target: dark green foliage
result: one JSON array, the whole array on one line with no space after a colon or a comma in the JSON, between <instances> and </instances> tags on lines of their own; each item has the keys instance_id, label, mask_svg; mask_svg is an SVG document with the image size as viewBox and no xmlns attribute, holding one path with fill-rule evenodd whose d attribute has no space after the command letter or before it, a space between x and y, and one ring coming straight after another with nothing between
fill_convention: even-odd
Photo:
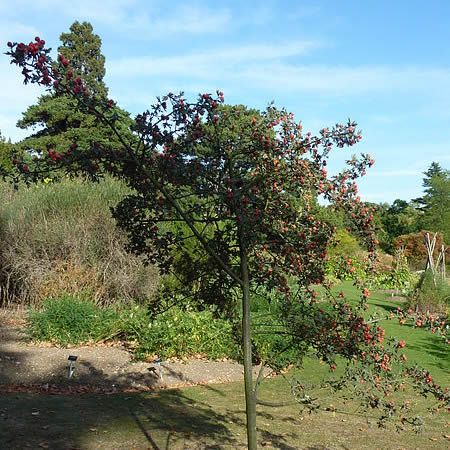
<instances>
[{"instance_id":1,"label":"dark green foliage","mask_svg":"<svg viewBox=\"0 0 450 450\"><path fill-rule=\"evenodd\" d=\"M108 92L103 80L105 73L105 58L100 51L101 45L101 40L99 36L93 33L93 26L88 22L81 23L77 21L71 25L69 33L61 33L60 38L62 45L58 48L58 52L64 56L69 61L75 72L73 76L81 76L88 87L94 93L102 97L106 97Z\"/></svg>"},{"instance_id":2,"label":"dark green foliage","mask_svg":"<svg viewBox=\"0 0 450 450\"><path fill-rule=\"evenodd\" d=\"M448 176L447 171L437 162L433 161L428 169L423 173L424 175L422 186L424 187L424 196L414 200L424 212L426 210L429 208L429 200L433 197L433 193L434 189L432 185L432 179L437 176L437 177Z\"/></svg>"},{"instance_id":3,"label":"dark green foliage","mask_svg":"<svg viewBox=\"0 0 450 450\"><path fill-rule=\"evenodd\" d=\"M23 117L18 121L17 126L23 129L34 129L38 127L37 131L19 143L17 151L30 151L45 152L51 149L66 151L72 143L76 142L84 148L88 148L94 141L107 146L117 144L117 138L93 115L89 115L79 109L77 101L65 94L52 94L41 95L37 104L31 106L23 113ZM63 55L70 61L74 78L78 75L82 76L91 92L102 98L107 98L107 89L103 80L105 73L105 59L101 52L101 40L99 36L93 33L93 27L87 22L74 22L70 28L70 32L61 34L62 45L58 48L58 52ZM127 131L132 122L127 112L115 106L114 110L118 118L117 125L123 135L131 138L131 132Z\"/></svg>"},{"instance_id":4,"label":"dark green foliage","mask_svg":"<svg viewBox=\"0 0 450 450\"><path fill-rule=\"evenodd\" d=\"M429 168L424 174L423 182L424 192L423 196L415 200L419 208L423 213L419 221L419 228L437 232L442 233L444 237L444 241L448 244L450 241L450 172L446 169L436 162L432 162Z\"/></svg>"},{"instance_id":5,"label":"dark green foliage","mask_svg":"<svg viewBox=\"0 0 450 450\"><path fill-rule=\"evenodd\" d=\"M12 169L12 160L13 146L10 140L8 142L6 139L0 132L0 177L2 174L2 170L6 173Z\"/></svg>"},{"instance_id":6,"label":"dark green foliage","mask_svg":"<svg viewBox=\"0 0 450 450\"><path fill-rule=\"evenodd\" d=\"M450 172L446 171L441 174L433 176L430 181L429 193L427 195L427 203L425 212L422 218L423 227L429 230L442 233L444 238L444 242L448 245L450 242Z\"/></svg>"},{"instance_id":7,"label":"dark green foliage","mask_svg":"<svg viewBox=\"0 0 450 450\"><path fill-rule=\"evenodd\" d=\"M394 251L393 242L399 236L417 232L420 228L419 220L421 216L421 212L415 208L413 203L409 203L403 200L397 199L391 205L382 210L381 215L381 224L387 236L382 240L383 248L391 253Z\"/></svg>"}]
</instances>

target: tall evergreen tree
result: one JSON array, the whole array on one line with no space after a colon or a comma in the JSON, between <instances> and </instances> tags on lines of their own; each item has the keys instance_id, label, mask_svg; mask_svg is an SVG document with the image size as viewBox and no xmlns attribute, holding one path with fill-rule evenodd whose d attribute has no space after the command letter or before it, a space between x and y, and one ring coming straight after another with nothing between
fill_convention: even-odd
<instances>
[{"instance_id":1,"label":"tall evergreen tree","mask_svg":"<svg viewBox=\"0 0 450 450\"><path fill-rule=\"evenodd\" d=\"M442 174L433 175L429 181L428 193L425 196L427 202L425 212L422 219L423 227L431 231L441 232L444 236L444 240L447 245L450 243L450 171L443 171Z\"/></svg>"},{"instance_id":2,"label":"tall evergreen tree","mask_svg":"<svg viewBox=\"0 0 450 450\"><path fill-rule=\"evenodd\" d=\"M424 196L413 200L417 203L419 210L426 211L430 206L430 202L434 194L434 189L432 181L435 176L441 177L445 175L446 171L447 170L443 169L439 163L433 161L428 169L424 173L423 171L424 176L423 180L422 185L424 189Z\"/></svg>"},{"instance_id":3,"label":"tall evergreen tree","mask_svg":"<svg viewBox=\"0 0 450 450\"><path fill-rule=\"evenodd\" d=\"M75 72L75 76L80 75L85 83L91 91L103 97L107 96L108 90L103 81L105 74L105 58L101 52L101 40L99 36L93 33L93 28L91 24L87 22L80 23L75 21L70 28L70 33L61 33L60 38L62 44L58 49L59 54L63 55L69 61Z\"/></svg>"},{"instance_id":4,"label":"tall evergreen tree","mask_svg":"<svg viewBox=\"0 0 450 450\"><path fill-rule=\"evenodd\" d=\"M13 146L10 139L8 140L4 137L0 130L0 175L7 172L12 169L12 160Z\"/></svg>"},{"instance_id":5,"label":"tall evergreen tree","mask_svg":"<svg viewBox=\"0 0 450 450\"><path fill-rule=\"evenodd\" d=\"M23 117L18 121L17 126L23 129L38 129L35 133L23 140L19 145L20 150L43 152L52 149L66 149L75 141L87 149L92 141L111 144L111 133L92 115L88 115L79 110L76 101L67 95L43 94L36 104L31 106L23 113ZM105 73L105 59L101 52L101 40L99 36L93 33L92 25L87 22L74 22L67 33L62 33L60 37L62 44L57 51L70 61L74 78L78 75L83 77L90 91L101 97L106 98L108 90L103 80ZM127 127L131 122L126 112L116 107L116 112L123 126Z\"/></svg>"}]
</instances>

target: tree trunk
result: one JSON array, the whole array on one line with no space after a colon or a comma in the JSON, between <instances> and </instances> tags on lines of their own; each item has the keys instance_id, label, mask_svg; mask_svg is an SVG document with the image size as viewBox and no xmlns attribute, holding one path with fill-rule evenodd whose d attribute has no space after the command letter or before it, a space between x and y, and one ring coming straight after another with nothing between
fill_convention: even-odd
<instances>
[{"instance_id":1,"label":"tree trunk","mask_svg":"<svg viewBox=\"0 0 450 450\"><path fill-rule=\"evenodd\" d=\"M251 335L250 312L250 298L249 277L247 255L245 244L240 233L239 234L240 260L240 267L242 283L242 339L244 366L244 378L246 406L247 432L248 450L257 450L256 417L256 397L253 386L252 373L252 358Z\"/></svg>"}]
</instances>

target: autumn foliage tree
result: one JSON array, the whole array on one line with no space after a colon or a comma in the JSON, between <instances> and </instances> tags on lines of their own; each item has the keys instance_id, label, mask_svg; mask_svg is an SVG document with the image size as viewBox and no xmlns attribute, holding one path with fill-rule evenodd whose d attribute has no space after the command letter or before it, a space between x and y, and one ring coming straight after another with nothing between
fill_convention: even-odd
<instances>
[{"instance_id":1,"label":"autumn foliage tree","mask_svg":"<svg viewBox=\"0 0 450 450\"><path fill-rule=\"evenodd\" d=\"M337 175L328 176L327 161L332 149L353 146L362 138L353 121L323 129L317 137L303 132L301 124L287 111L270 106L263 113L240 106L226 106L221 91L217 95L203 94L194 102L188 102L183 95L169 94L161 98L148 110L137 116L132 127L133 139L119 131L113 102L93 93L82 77L72 77L71 62L62 54L54 64L43 41L37 37L31 44L9 43L11 60L21 68L26 82L36 83L76 99L79 108L95 117L110 129L121 148L95 141L88 149L74 142L66 148L53 149L29 165L15 160L19 175L28 181L41 179L54 169L75 173L83 172L95 179L106 171L124 180L133 191L112 211L119 225L128 232L130 249L145 256L167 274L173 268L175 252L188 253L193 267L199 267L186 275L185 282L188 291L195 285L199 296L226 311L231 302L238 302L242 309L242 340L249 449L256 448L256 409L260 379L252 380L252 349L250 306L255 292L276 292L282 300L282 332L291 347L295 346L299 359L311 349L334 370L341 356L349 363L345 381L367 382L371 386L368 405L393 412L396 405L384 400L384 396L400 388L396 368L403 343L385 341L384 332L377 322L365 320L363 314L369 290L361 289L361 303L355 307L349 305L342 294L333 296L330 291L327 305L318 302L314 285L324 283L324 262L328 245L333 236L333 227L316 216L316 196L320 195L345 211L368 250L370 258L375 260L375 240L372 228L373 215L357 196L356 180L373 162L368 155L349 160L347 168ZM429 387L431 381L422 374L418 377L423 385ZM436 385L436 396L445 397ZM192 252L192 242L196 243L196 251Z\"/></svg>"}]
</instances>

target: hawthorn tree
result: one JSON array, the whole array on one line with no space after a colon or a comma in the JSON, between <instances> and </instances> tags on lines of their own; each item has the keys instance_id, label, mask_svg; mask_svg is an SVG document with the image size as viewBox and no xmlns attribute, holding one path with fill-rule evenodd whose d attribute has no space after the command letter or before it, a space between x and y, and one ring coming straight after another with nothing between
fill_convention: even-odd
<instances>
[{"instance_id":1,"label":"hawthorn tree","mask_svg":"<svg viewBox=\"0 0 450 450\"><path fill-rule=\"evenodd\" d=\"M333 147L341 148L355 144L362 138L353 121L322 129L319 136L303 133L301 124L287 111L270 106L263 113L240 106L226 106L221 91L215 96L203 94L194 102L172 93L158 99L152 107L136 117L132 128L133 138L121 133L113 102L95 94L81 77L73 77L70 61L62 54L54 64L44 42L38 37L31 43L8 43L8 54L22 70L25 83L36 83L75 99L79 108L96 118L109 128L121 147L103 142L94 142L87 148L74 141L68 148L52 149L29 164L15 160L18 171L15 179L23 178L28 182L41 179L54 169L75 173L82 172L95 179L107 172L125 181L133 191L112 210L119 225L128 232L130 248L158 265L163 272L169 272L176 262L175 252L188 255L192 266L200 269L189 272L185 280L187 286L200 286L200 295L218 293L215 303L223 309L238 296L242 311L242 345L246 407L248 448L256 449L256 408L258 403L267 404L257 395L263 372L253 382L252 373L251 303L254 293L275 292L281 300L281 329L270 331L284 335L288 347L294 347L299 359L311 350L334 370L338 361L347 361L347 371L339 386L355 381L369 408L383 407L383 418L389 417L399 408L386 396L402 387L399 373L410 374L425 393L432 392L439 400L448 401L448 397L426 371L403 369L399 352L406 343L393 339L385 342L384 332L376 319L366 320L363 315L369 292L367 288L361 289L361 302L354 307L347 303L342 293L335 295L328 291L328 303L319 302L314 286L324 282L324 263L327 247L333 236L333 226L316 216L316 196L321 195L346 213L368 250L369 259L375 261L375 240L372 229L373 211L361 202L357 194L356 180L374 161L367 155L349 160L347 168L337 175L328 176L327 160ZM300 386L296 394L312 411L317 407L309 397L302 395Z\"/></svg>"}]
</instances>

